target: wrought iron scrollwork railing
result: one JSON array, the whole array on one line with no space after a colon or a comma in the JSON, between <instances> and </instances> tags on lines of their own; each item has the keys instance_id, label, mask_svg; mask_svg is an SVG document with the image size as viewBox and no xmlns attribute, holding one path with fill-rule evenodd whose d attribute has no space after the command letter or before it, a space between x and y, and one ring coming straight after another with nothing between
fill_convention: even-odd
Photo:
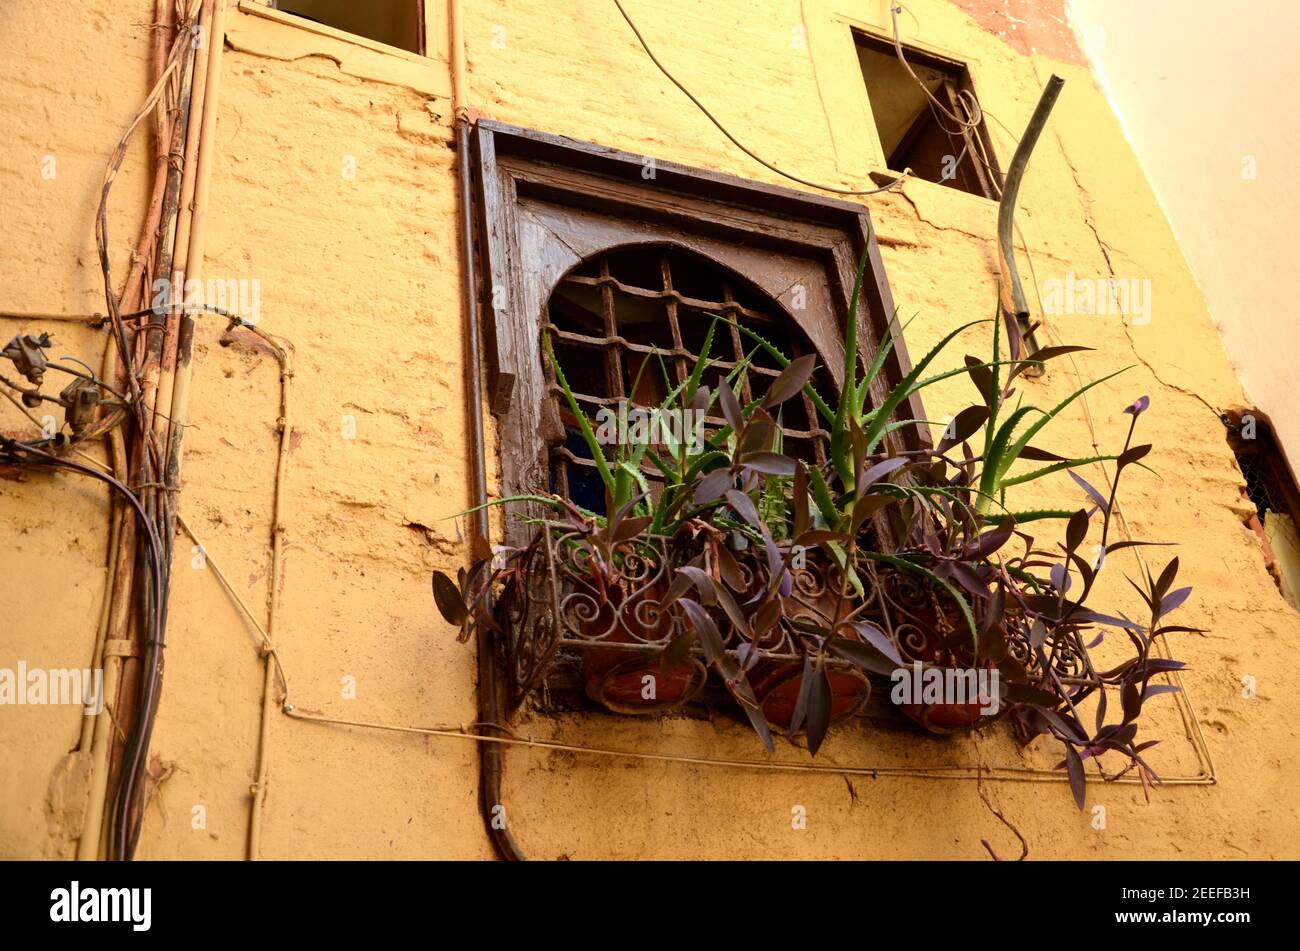
<instances>
[{"instance_id":1,"label":"wrought iron scrollwork railing","mask_svg":"<svg viewBox=\"0 0 1300 951\"><path fill-rule=\"evenodd\" d=\"M706 543L696 546L661 537L641 538L616 546L614 565L603 565L589 535L570 526L548 523L502 578L495 604L495 621L502 634L513 703L516 707L541 686L560 652L577 652L596 682L614 675L657 669L660 657L690 629L679 604L664 605L678 568L702 556L705 569L722 583ZM802 662L809 629L836 629L837 636L854 636L852 628L838 623L846 618L871 623L886 634L905 663L945 667L975 664L969 634L954 607L918 576L896 569L884 573L869 563L863 567L864 594L856 595L844 585L841 571L815 552L804 560L792 559L790 591L781 620L757 642L757 657L768 667ZM1002 625L1008 658L1024 672L1025 683L1040 683L1048 677L1043 661L1063 686L1085 689L1102 687L1077 629L1048 630L1040 652L1033 647L1031 619L1014 605L1007 608ZM762 552L752 547L732 553L727 575L737 604L748 604L771 582L770 566ZM704 681L701 647L694 643L680 663L691 665L671 703L632 707L611 697L603 686L589 684L588 694L619 712L651 712L690 701ZM749 635L729 622L725 611L711 607L726 651L738 659L750 653Z\"/></svg>"}]
</instances>

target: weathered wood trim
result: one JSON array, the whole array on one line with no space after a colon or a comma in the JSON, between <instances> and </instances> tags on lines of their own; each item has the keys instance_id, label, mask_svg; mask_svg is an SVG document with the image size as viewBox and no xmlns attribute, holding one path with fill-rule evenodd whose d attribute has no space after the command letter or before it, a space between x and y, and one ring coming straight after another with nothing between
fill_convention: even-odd
<instances>
[{"instance_id":1,"label":"weathered wood trim","mask_svg":"<svg viewBox=\"0 0 1300 951\"><path fill-rule=\"evenodd\" d=\"M857 313L860 361L867 362L887 333L896 312L868 211L860 205L659 160L567 138L481 119L475 128L475 147L480 197L481 284L492 410L498 416L503 495L544 489L545 448L540 437L545 389L539 330L544 306L562 270L594 254L630 243L674 243L707 253L711 244L720 264L768 251L788 271L791 258L806 259L821 268L842 342L857 262L865 247L869 262ZM878 400L912 368L905 347L899 342L871 396ZM922 430L911 428L890 438L894 446L913 448L928 441ZM907 405L901 418L926 418L918 396ZM843 375L833 352L826 362L837 383ZM809 329L813 321L793 315L814 340L827 338ZM541 227L555 238L543 249L535 239ZM779 301L782 291L769 280L767 290ZM717 254L721 245L732 245L738 254ZM746 277L763 287L762 275ZM552 213L529 212L529 205ZM652 166L653 179L642 175Z\"/></svg>"}]
</instances>

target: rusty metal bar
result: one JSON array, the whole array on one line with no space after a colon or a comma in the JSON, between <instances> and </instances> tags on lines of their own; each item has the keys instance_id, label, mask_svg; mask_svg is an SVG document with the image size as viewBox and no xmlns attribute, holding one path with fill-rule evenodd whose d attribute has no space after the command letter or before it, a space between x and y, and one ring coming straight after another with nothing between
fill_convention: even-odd
<instances>
[{"instance_id":1,"label":"rusty metal bar","mask_svg":"<svg viewBox=\"0 0 1300 951\"><path fill-rule=\"evenodd\" d=\"M1008 322L1008 329L1015 328L1023 339L1026 352L1031 353L1038 349L1028 325L1029 312L1014 256L1013 235L1014 210L1020 185L1027 168L1030 157L1065 81L1057 75L1051 75L1023 134L1006 175L999 207L998 230L1001 281L1000 294L1004 320ZM1012 357L1018 357L1013 344Z\"/></svg>"},{"instance_id":2,"label":"rusty metal bar","mask_svg":"<svg viewBox=\"0 0 1300 951\"><path fill-rule=\"evenodd\" d=\"M465 303L467 412L470 441L471 487L475 509L473 517L473 557L477 560L490 551L490 527L486 508L487 494L485 443L482 415L482 364L480 348L480 322L475 263L469 125L467 116L458 115L456 124L461 220L463 297ZM484 743L480 745L480 807L487 834L499 855L506 860L521 860L525 858L506 823L497 821L497 811L502 805L503 748L498 744ZM480 723L489 728L502 726L504 715L500 697L500 675L496 661L494 640L489 630L479 631L477 647L478 677L478 716Z\"/></svg>"}]
</instances>

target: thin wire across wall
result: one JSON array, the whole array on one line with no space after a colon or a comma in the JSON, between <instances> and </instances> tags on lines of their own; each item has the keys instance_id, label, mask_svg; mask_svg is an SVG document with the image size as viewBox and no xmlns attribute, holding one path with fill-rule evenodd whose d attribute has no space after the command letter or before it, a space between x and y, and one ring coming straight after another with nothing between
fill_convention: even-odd
<instances>
[{"instance_id":1,"label":"thin wire across wall","mask_svg":"<svg viewBox=\"0 0 1300 951\"><path fill-rule=\"evenodd\" d=\"M581 744L523 736L503 725L482 723L446 724L427 727L388 724L308 713L291 702L289 679L277 644L211 557L211 552L187 522L178 517L178 523L205 554L205 563L259 636L259 651L273 662L282 691L281 711L291 718L316 723L394 733L430 736L475 742L519 746L597 756L760 771L857 775L878 778L887 776L936 779L985 779L1013 781L1067 782L1067 778L1058 770L1030 767L989 767L981 764L898 767L861 764L847 765L786 762L703 756ZM1214 777L1203 774L1162 777L1161 785L1213 785ZM1093 781L1125 785L1143 785L1139 777L1101 775L1089 777ZM474 730L493 730L505 735L485 735Z\"/></svg>"},{"instance_id":2,"label":"thin wire across wall","mask_svg":"<svg viewBox=\"0 0 1300 951\"><path fill-rule=\"evenodd\" d=\"M752 159L778 175L805 186L840 195L865 197L890 191L899 187L912 172L907 168L896 178L885 186L868 190L845 189L808 180L792 174L763 158L739 140L726 127L658 58L652 50L636 25L619 0L612 1L631 29L642 48L659 71L689 99L710 122L734 145Z\"/></svg>"}]
</instances>

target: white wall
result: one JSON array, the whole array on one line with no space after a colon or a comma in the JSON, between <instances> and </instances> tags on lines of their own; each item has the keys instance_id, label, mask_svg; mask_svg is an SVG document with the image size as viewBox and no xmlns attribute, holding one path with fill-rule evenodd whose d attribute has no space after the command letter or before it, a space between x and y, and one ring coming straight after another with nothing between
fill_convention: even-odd
<instances>
[{"instance_id":1,"label":"white wall","mask_svg":"<svg viewBox=\"0 0 1300 951\"><path fill-rule=\"evenodd\" d=\"M1294 96L1300 81L1300 58L1294 45L1300 34L1300 4L1292 0L1070 0L1070 15L1085 47L1206 296L1230 358L1250 399L1271 417L1294 470L1300 466L1300 386L1300 311L1295 300L1295 231L1300 212L1300 184L1295 163L1300 155L1300 122Z\"/></svg>"}]
</instances>

